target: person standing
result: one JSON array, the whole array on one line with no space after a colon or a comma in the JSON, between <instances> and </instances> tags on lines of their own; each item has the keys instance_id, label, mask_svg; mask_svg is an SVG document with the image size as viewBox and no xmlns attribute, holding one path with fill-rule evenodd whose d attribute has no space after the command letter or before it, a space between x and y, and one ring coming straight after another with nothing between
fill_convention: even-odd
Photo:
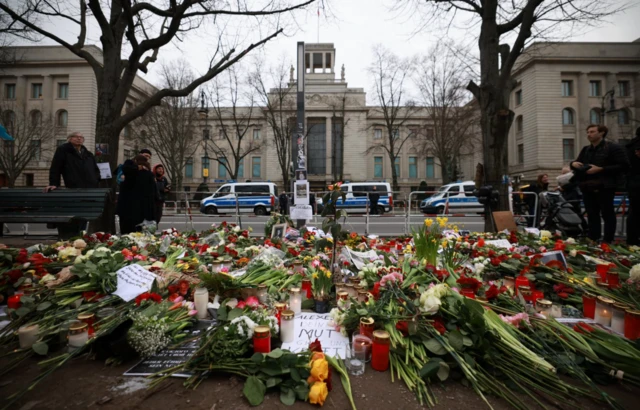
<instances>
[{"instance_id":1,"label":"person standing","mask_svg":"<svg viewBox=\"0 0 640 410\"><path fill-rule=\"evenodd\" d=\"M162 217L163 211L164 203L166 199L166 195L170 192L170 184L165 176L165 172L164 168L162 164L157 164L153 169L156 184L158 193L155 203L155 217L154 219L158 225Z\"/></svg>"},{"instance_id":2,"label":"person standing","mask_svg":"<svg viewBox=\"0 0 640 410\"><path fill-rule=\"evenodd\" d=\"M536 194L534 195L525 195L524 200L527 204L529 209L529 216L527 219L527 223L528 227L532 227L537 226L540 219L540 212L539 200L536 202L536 197L540 198L540 193L548 191L548 174L539 174L535 183L523 188L523 192L528 192Z\"/></svg>"},{"instance_id":3,"label":"person standing","mask_svg":"<svg viewBox=\"0 0 640 410\"><path fill-rule=\"evenodd\" d=\"M283 215L287 215L288 205L288 197L286 193L282 192L279 196L279 204L280 214Z\"/></svg>"},{"instance_id":4,"label":"person standing","mask_svg":"<svg viewBox=\"0 0 640 410\"><path fill-rule=\"evenodd\" d=\"M126 234L140 230L139 225L145 220L150 221L154 220L155 214L155 203L157 196L157 188L154 175L149 171L150 166L146 157L142 155L137 155L134 160L127 160L123 165L123 172L126 178L122 182L116 210L116 214L120 217L120 226L121 234Z\"/></svg>"},{"instance_id":5,"label":"person standing","mask_svg":"<svg viewBox=\"0 0 640 410\"><path fill-rule=\"evenodd\" d=\"M627 176L627 188L629 203L629 212L627 222L627 245L633 245L640 246L640 126L636 130L636 135L626 146L630 167Z\"/></svg>"},{"instance_id":6,"label":"person standing","mask_svg":"<svg viewBox=\"0 0 640 410\"><path fill-rule=\"evenodd\" d=\"M93 154L87 150L83 144L84 138L80 132L73 132L67 136L67 143L62 144L57 148L53 157L49 173L49 185L43 189L45 193L58 189L61 185L61 176L64 181L65 187L73 189L82 188L97 188L100 180L100 172ZM66 239L79 235L86 223L80 221L56 224L60 238Z\"/></svg>"},{"instance_id":7,"label":"person standing","mask_svg":"<svg viewBox=\"0 0 640 410\"><path fill-rule=\"evenodd\" d=\"M608 128L603 125L588 125L587 130L587 137L590 143L582 149L577 159L570 164L571 168L577 176L580 189L583 195L589 229L588 237L595 241L601 240L602 232L601 217L604 222L604 234L603 241L607 243L613 242L617 223L614 205L615 190L618 180L627 169L629 164L627 156L623 148L619 145L605 139L608 133Z\"/></svg>"},{"instance_id":8,"label":"person standing","mask_svg":"<svg viewBox=\"0 0 640 410\"><path fill-rule=\"evenodd\" d=\"M372 193L369 194L370 208L370 213L374 215L378 215L378 204L380 196L378 192L377 191L377 187L374 185L372 189Z\"/></svg>"}]
</instances>

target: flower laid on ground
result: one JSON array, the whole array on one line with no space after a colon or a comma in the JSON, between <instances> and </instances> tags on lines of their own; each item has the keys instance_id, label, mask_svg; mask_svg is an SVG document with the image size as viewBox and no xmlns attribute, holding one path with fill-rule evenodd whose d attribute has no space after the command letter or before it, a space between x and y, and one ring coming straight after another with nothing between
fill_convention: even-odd
<instances>
[{"instance_id":1,"label":"flower laid on ground","mask_svg":"<svg viewBox=\"0 0 640 410\"><path fill-rule=\"evenodd\" d=\"M310 364L310 375L307 380L310 387L310 389L308 397L311 404L317 404L323 406L329 391L327 384L330 378L330 373L329 364L325 357L324 353L316 351L312 353ZM319 346L320 342L316 339L315 343Z\"/></svg>"},{"instance_id":2,"label":"flower laid on ground","mask_svg":"<svg viewBox=\"0 0 640 410\"><path fill-rule=\"evenodd\" d=\"M640 264L636 264L631 268L629 272L631 282L636 282L636 283L640 282Z\"/></svg>"},{"instance_id":3,"label":"flower laid on ground","mask_svg":"<svg viewBox=\"0 0 640 410\"><path fill-rule=\"evenodd\" d=\"M133 326L128 330L127 339L129 343L141 357L149 357L154 355L162 349L169 345L171 338L165 334L169 329L169 325L165 317L159 317L156 315L148 316L143 313L131 313L130 317L133 321Z\"/></svg>"}]
</instances>

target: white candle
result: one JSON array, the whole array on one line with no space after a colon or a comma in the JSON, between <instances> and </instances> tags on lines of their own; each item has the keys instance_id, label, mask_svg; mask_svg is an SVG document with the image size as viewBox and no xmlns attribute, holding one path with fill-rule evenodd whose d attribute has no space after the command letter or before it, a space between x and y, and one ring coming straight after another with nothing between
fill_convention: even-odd
<instances>
[{"instance_id":1,"label":"white candle","mask_svg":"<svg viewBox=\"0 0 640 410\"><path fill-rule=\"evenodd\" d=\"M32 346L38 339L39 325L26 325L18 328L19 344L21 349L28 349L32 347Z\"/></svg>"},{"instance_id":2,"label":"white candle","mask_svg":"<svg viewBox=\"0 0 640 410\"><path fill-rule=\"evenodd\" d=\"M301 310L302 296L300 292L300 288L292 288L290 291L289 306L291 311L293 311L294 315L297 315L301 313Z\"/></svg>"},{"instance_id":3,"label":"white candle","mask_svg":"<svg viewBox=\"0 0 640 410\"><path fill-rule=\"evenodd\" d=\"M552 308L551 309L551 317L556 318L562 318L562 306L558 304L553 304Z\"/></svg>"},{"instance_id":4,"label":"white candle","mask_svg":"<svg viewBox=\"0 0 640 410\"><path fill-rule=\"evenodd\" d=\"M268 296L267 286L262 284L258 286L258 289L257 296L261 304L266 304Z\"/></svg>"},{"instance_id":5,"label":"white candle","mask_svg":"<svg viewBox=\"0 0 640 410\"><path fill-rule=\"evenodd\" d=\"M613 309L611 323L611 329L617 333L624 334L625 312L624 306L619 305L615 304Z\"/></svg>"},{"instance_id":6,"label":"white candle","mask_svg":"<svg viewBox=\"0 0 640 410\"><path fill-rule=\"evenodd\" d=\"M599 296L596 301L595 318L595 322L601 325L609 327L611 325L612 311L612 306L614 301L610 299L605 297Z\"/></svg>"},{"instance_id":7,"label":"white candle","mask_svg":"<svg viewBox=\"0 0 640 410\"><path fill-rule=\"evenodd\" d=\"M75 322L69 327L68 343L70 350L74 350L83 346L87 343L89 339L88 330L87 324L80 322Z\"/></svg>"},{"instance_id":8,"label":"white candle","mask_svg":"<svg viewBox=\"0 0 640 410\"><path fill-rule=\"evenodd\" d=\"M283 343L294 342L294 312L291 310L284 310L281 315L280 338Z\"/></svg>"},{"instance_id":9,"label":"white candle","mask_svg":"<svg viewBox=\"0 0 640 410\"><path fill-rule=\"evenodd\" d=\"M194 301L197 312L196 317L199 319L207 319L207 308L209 296L208 289L201 287L196 289L194 296Z\"/></svg>"}]
</instances>

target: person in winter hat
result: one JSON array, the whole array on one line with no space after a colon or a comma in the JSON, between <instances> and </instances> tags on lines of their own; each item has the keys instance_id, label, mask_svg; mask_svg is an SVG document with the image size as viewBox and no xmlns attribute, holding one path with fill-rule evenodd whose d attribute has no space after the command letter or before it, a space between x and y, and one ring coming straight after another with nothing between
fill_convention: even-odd
<instances>
[{"instance_id":1,"label":"person in winter hat","mask_svg":"<svg viewBox=\"0 0 640 410\"><path fill-rule=\"evenodd\" d=\"M165 175L164 165L158 163L153 169L153 173L155 177L156 186L157 186L158 193L155 204L155 220L158 225L162 217L164 204L167 195L170 191L170 185Z\"/></svg>"}]
</instances>

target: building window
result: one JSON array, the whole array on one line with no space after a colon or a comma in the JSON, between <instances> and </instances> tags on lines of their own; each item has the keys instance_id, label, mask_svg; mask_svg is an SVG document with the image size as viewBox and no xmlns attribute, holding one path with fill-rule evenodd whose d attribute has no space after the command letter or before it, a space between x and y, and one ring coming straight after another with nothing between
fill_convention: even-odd
<instances>
[{"instance_id":1,"label":"building window","mask_svg":"<svg viewBox=\"0 0 640 410\"><path fill-rule=\"evenodd\" d=\"M30 173L26 174L25 175L25 186L32 187L34 186L34 174Z\"/></svg>"},{"instance_id":2,"label":"building window","mask_svg":"<svg viewBox=\"0 0 640 410\"><path fill-rule=\"evenodd\" d=\"M226 130L223 128L219 128L219 139L221 140L225 139Z\"/></svg>"},{"instance_id":3,"label":"building window","mask_svg":"<svg viewBox=\"0 0 640 410\"><path fill-rule=\"evenodd\" d=\"M59 127L67 127L68 121L68 112L65 110L61 110L57 113L56 120L56 125Z\"/></svg>"},{"instance_id":4,"label":"building window","mask_svg":"<svg viewBox=\"0 0 640 410\"><path fill-rule=\"evenodd\" d=\"M381 139L382 137L382 129L377 128L375 129L374 130L374 139Z\"/></svg>"},{"instance_id":5,"label":"building window","mask_svg":"<svg viewBox=\"0 0 640 410\"><path fill-rule=\"evenodd\" d=\"M522 104L522 90L517 90L515 94L515 100L516 106L518 106Z\"/></svg>"},{"instance_id":6,"label":"building window","mask_svg":"<svg viewBox=\"0 0 640 410\"><path fill-rule=\"evenodd\" d=\"M522 144L518 144L517 149L517 163L520 164L524 164L524 145Z\"/></svg>"},{"instance_id":7,"label":"building window","mask_svg":"<svg viewBox=\"0 0 640 410\"><path fill-rule=\"evenodd\" d=\"M590 123L593 124L600 124L601 122L601 118L600 111L598 108L594 108L590 110Z\"/></svg>"},{"instance_id":8,"label":"building window","mask_svg":"<svg viewBox=\"0 0 640 410\"><path fill-rule=\"evenodd\" d=\"M123 134L125 139L128 139L131 135L131 129L128 125L124 127Z\"/></svg>"},{"instance_id":9,"label":"building window","mask_svg":"<svg viewBox=\"0 0 640 410\"><path fill-rule=\"evenodd\" d=\"M125 149L124 152L124 160L130 159L131 157L131 151L127 149Z\"/></svg>"},{"instance_id":10,"label":"building window","mask_svg":"<svg viewBox=\"0 0 640 410\"><path fill-rule=\"evenodd\" d=\"M602 96L601 95L601 82L599 81L590 81L589 83L590 87L590 91L589 96L594 97Z\"/></svg>"},{"instance_id":11,"label":"building window","mask_svg":"<svg viewBox=\"0 0 640 410\"><path fill-rule=\"evenodd\" d=\"M12 100L16 98L16 84L5 84L5 99L9 99Z\"/></svg>"},{"instance_id":12,"label":"building window","mask_svg":"<svg viewBox=\"0 0 640 410\"><path fill-rule=\"evenodd\" d=\"M628 81L619 81L618 84L618 95L622 97L626 97L630 96L630 82Z\"/></svg>"},{"instance_id":13,"label":"building window","mask_svg":"<svg viewBox=\"0 0 640 410\"><path fill-rule=\"evenodd\" d=\"M409 170L408 168L409 174L409 178L417 178L417 157L413 156L409 158Z\"/></svg>"},{"instance_id":14,"label":"building window","mask_svg":"<svg viewBox=\"0 0 640 410\"><path fill-rule=\"evenodd\" d=\"M227 173L226 166L225 168L227 162L226 158L222 157L220 158L218 158L218 176L221 178L225 178L227 177Z\"/></svg>"},{"instance_id":15,"label":"building window","mask_svg":"<svg viewBox=\"0 0 640 410\"><path fill-rule=\"evenodd\" d=\"M435 178L435 161L434 157L427 157L426 160L426 178L431 178L429 179Z\"/></svg>"},{"instance_id":16,"label":"building window","mask_svg":"<svg viewBox=\"0 0 640 410\"><path fill-rule=\"evenodd\" d=\"M521 115L516 118L516 132L518 133L522 133L523 131L523 119L522 115Z\"/></svg>"},{"instance_id":17,"label":"building window","mask_svg":"<svg viewBox=\"0 0 640 410\"><path fill-rule=\"evenodd\" d=\"M400 172L400 158L398 157L396 157L394 163L396 177L400 177L401 173Z\"/></svg>"},{"instance_id":18,"label":"building window","mask_svg":"<svg viewBox=\"0 0 640 410\"><path fill-rule=\"evenodd\" d=\"M374 157L374 178L383 178L383 157L379 156L375 156L377 157Z\"/></svg>"},{"instance_id":19,"label":"building window","mask_svg":"<svg viewBox=\"0 0 640 410\"><path fill-rule=\"evenodd\" d=\"M31 159L38 161L41 159L41 141L39 140L31 140Z\"/></svg>"},{"instance_id":20,"label":"building window","mask_svg":"<svg viewBox=\"0 0 640 410\"><path fill-rule=\"evenodd\" d=\"M563 139L562 142L563 161L566 162L572 161L575 157L575 152L574 139Z\"/></svg>"},{"instance_id":21,"label":"building window","mask_svg":"<svg viewBox=\"0 0 640 410\"><path fill-rule=\"evenodd\" d=\"M435 135L435 132L433 128L427 128L426 131L426 138L429 140L433 139Z\"/></svg>"},{"instance_id":22,"label":"building window","mask_svg":"<svg viewBox=\"0 0 640 410\"><path fill-rule=\"evenodd\" d=\"M3 117L2 117L5 128L9 131L10 134L13 133L15 122L16 116L14 111L8 110L3 113Z\"/></svg>"},{"instance_id":23,"label":"building window","mask_svg":"<svg viewBox=\"0 0 640 410\"><path fill-rule=\"evenodd\" d=\"M566 108L562 110L562 124L565 125L574 125L574 115L573 110L569 108Z\"/></svg>"},{"instance_id":24,"label":"building window","mask_svg":"<svg viewBox=\"0 0 640 410\"><path fill-rule=\"evenodd\" d=\"M208 128L203 128L203 141L205 141L209 140L210 136L210 129Z\"/></svg>"},{"instance_id":25,"label":"building window","mask_svg":"<svg viewBox=\"0 0 640 410\"><path fill-rule=\"evenodd\" d=\"M562 84L561 91L562 89L562 96L564 97L573 96L573 81L567 80L563 80L561 84Z\"/></svg>"},{"instance_id":26,"label":"building window","mask_svg":"<svg viewBox=\"0 0 640 410\"><path fill-rule=\"evenodd\" d=\"M187 158L185 164L185 177L188 178L192 178L193 176L193 158Z\"/></svg>"},{"instance_id":27,"label":"building window","mask_svg":"<svg viewBox=\"0 0 640 410\"><path fill-rule=\"evenodd\" d=\"M261 175L261 157L252 157L252 178L259 178Z\"/></svg>"},{"instance_id":28,"label":"building window","mask_svg":"<svg viewBox=\"0 0 640 410\"><path fill-rule=\"evenodd\" d=\"M261 136L261 130L258 128L253 130L253 140L260 140Z\"/></svg>"},{"instance_id":29,"label":"building window","mask_svg":"<svg viewBox=\"0 0 640 410\"><path fill-rule=\"evenodd\" d=\"M34 99L41 99L42 97L42 83L33 83L31 89L31 98Z\"/></svg>"},{"instance_id":30,"label":"building window","mask_svg":"<svg viewBox=\"0 0 640 410\"><path fill-rule=\"evenodd\" d=\"M408 127L410 137L415 138L417 138L419 134L419 127L415 126L412 126Z\"/></svg>"},{"instance_id":31,"label":"building window","mask_svg":"<svg viewBox=\"0 0 640 410\"><path fill-rule=\"evenodd\" d=\"M400 132L399 128L394 128L392 131L392 136L394 140L397 140L400 136Z\"/></svg>"},{"instance_id":32,"label":"building window","mask_svg":"<svg viewBox=\"0 0 640 410\"><path fill-rule=\"evenodd\" d=\"M66 143L67 141L64 139L57 139L56 142L56 147L58 147ZM125 159L129 158L129 156L126 156L127 151L125 149Z\"/></svg>"},{"instance_id":33,"label":"building window","mask_svg":"<svg viewBox=\"0 0 640 410\"><path fill-rule=\"evenodd\" d=\"M33 110L30 114L31 125L33 128L37 127L41 125L42 117L42 113L38 110Z\"/></svg>"},{"instance_id":34,"label":"building window","mask_svg":"<svg viewBox=\"0 0 640 410\"><path fill-rule=\"evenodd\" d=\"M69 89L69 84L67 83L58 83L58 98L61 99L68 99Z\"/></svg>"},{"instance_id":35,"label":"building window","mask_svg":"<svg viewBox=\"0 0 640 410\"><path fill-rule=\"evenodd\" d=\"M239 178L243 178L244 176L244 161L242 158L239 163L237 177Z\"/></svg>"},{"instance_id":36,"label":"building window","mask_svg":"<svg viewBox=\"0 0 640 410\"><path fill-rule=\"evenodd\" d=\"M629 111L626 109L620 109L618 112L618 124L621 125L628 125L630 120Z\"/></svg>"}]
</instances>

